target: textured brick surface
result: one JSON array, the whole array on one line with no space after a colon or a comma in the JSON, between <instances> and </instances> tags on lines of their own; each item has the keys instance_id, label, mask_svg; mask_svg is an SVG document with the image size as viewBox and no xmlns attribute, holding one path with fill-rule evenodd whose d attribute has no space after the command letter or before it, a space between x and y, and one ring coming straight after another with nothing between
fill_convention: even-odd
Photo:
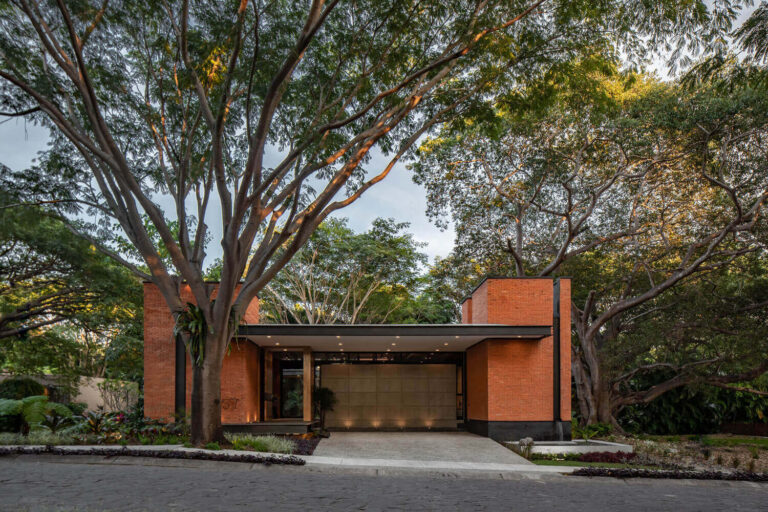
<instances>
[{"instance_id":1,"label":"textured brick surface","mask_svg":"<svg viewBox=\"0 0 768 512\"><path fill-rule=\"evenodd\" d=\"M175 371L175 342L173 338L174 320L161 294L153 283L144 283L144 399L145 415L150 418L167 419L172 417L174 410ZM240 341L232 344L230 352L224 359L222 374L222 421L229 423L257 421L258 407L258 347L247 341ZM248 308L242 320L246 323L258 323L258 300L254 300ZM188 409L191 401L192 371L190 361L187 357L186 388ZM181 297L184 302L196 303L188 286L184 285L181 291Z\"/></svg>"},{"instance_id":2,"label":"textured brick surface","mask_svg":"<svg viewBox=\"0 0 768 512\"><path fill-rule=\"evenodd\" d=\"M553 336L538 340L487 340L469 349L467 355L468 419L488 421L551 421L553 417ZM462 304L463 323L486 323L525 326L553 326L553 279L487 279L474 293L471 299ZM568 421L570 417L570 281L564 278L561 282L561 419Z\"/></svg>"}]
</instances>

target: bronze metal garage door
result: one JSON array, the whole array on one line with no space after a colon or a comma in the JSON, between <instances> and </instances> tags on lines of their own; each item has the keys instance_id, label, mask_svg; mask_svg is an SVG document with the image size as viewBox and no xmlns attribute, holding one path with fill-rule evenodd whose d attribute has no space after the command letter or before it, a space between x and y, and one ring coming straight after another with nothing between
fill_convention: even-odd
<instances>
[{"instance_id":1,"label":"bronze metal garage door","mask_svg":"<svg viewBox=\"0 0 768 512\"><path fill-rule=\"evenodd\" d=\"M456 366L452 364L336 364L322 366L321 375L322 386L332 389L338 400L333 412L327 413L326 427L340 429L346 428L385 429L410 428L455 428L457 424L456 415L456 399L457 393Z\"/></svg>"}]
</instances>

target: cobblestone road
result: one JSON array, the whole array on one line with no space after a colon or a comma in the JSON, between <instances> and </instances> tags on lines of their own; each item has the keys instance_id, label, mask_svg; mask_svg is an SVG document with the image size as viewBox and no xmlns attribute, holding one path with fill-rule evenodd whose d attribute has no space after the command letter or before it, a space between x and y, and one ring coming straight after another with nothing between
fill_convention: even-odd
<instances>
[{"instance_id":1,"label":"cobblestone road","mask_svg":"<svg viewBox=\"0 0 768 512\"><path fill-rule=\"evenodd\" d=\"M0 459L0 510L16 511L115 510L235 511L330 510L420 510L589 511L649 511L672 510L676 512L712 510L723 511L768 511L768 485L739 482L712 482L591 479L552 475L537 479L521 478L506 480L409 477L314 473L300 467L267 467L207 462L185 463L188 467L176 467L141 465L93 464L47 461L25 457ZM169 465L175 461L160 461Z\"/></svg>"}]
</instances>

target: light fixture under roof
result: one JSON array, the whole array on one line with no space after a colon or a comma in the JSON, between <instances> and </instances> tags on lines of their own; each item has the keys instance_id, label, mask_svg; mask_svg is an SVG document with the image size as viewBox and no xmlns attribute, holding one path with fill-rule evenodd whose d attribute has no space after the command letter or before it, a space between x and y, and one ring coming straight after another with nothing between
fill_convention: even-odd
<instances>
[{"instance_id":1,"label":"light fixture under roof","mask_svg":"<svg viewBox=\"0 0 768 512\"><path fill-rule=\"evenodd\" d=\"M342 352L344 352L344 349L342 348L339 350Z\"/></svg>"},{"instance_id":2,"label":"light fixture under roof","mask_svg":"<svg viewBox=\"0 0 768 512\"><path fill-rule=\"evenodd\" d=\"M460 336L456 335L455 337L456 339L460 338Z\"/></svg>"},{"instance_id":3,"label":"light fixture under roof","mask_svg":"<svg viewBox=\"0 0 768 512\"><path fill-rule=\"evenodd\" d=\"M278 342L276 342L275 345L278 346L281 344Z\"/></svg>"},{"instance_id":4,"label":"light fixture under roof","mask_svg":"<svg viewBox=\"0 0 768 512\"><path fill-rule=\"evenodd\" d=\"M344 344L341 342L339 342L338 345L341 346Z\"/></svg>"},{"instance_id":5,"label":"light fixture under roof","mask_svg":"<svg viewBox=\"0 0 768 512\"><path fill-rule=\"evenodd\" d=\"M267 335L267 338L271 338L272 336L271 335Z\"/></svg>"},{"instance_id":6,"label":"light fixture under roof","mask_svg":"<svg viewBox=\"0 0 768 512\"><path fill-rule=\"evenodd\" d=\"M396 335L396 339L399 339L401 337L398 335Z\"/></svg>"},{"instance_id":7,"label":"light fixture under roof","mask_svg":"<svg viewBox=\"0 0 768 512\"><path fill-rule=\"evenodd\" d=\"M391 343L392 346L396 346L396 343L392 342L394 343Z\"/></svg>"},{"instance_id":8,"label":"light fixture under roof","mask_svg":"<svg viewBox=\"0 0 768 512\"><path fill-rule=\"evenodd\" d=\"M285 352L287 352L287 349L285 348L282 350Z\"/></svg>"},{"instance_id":9,"label":"light fixture under roof","mask_svg":"<svg viewBox=\"0 0 768 512\"><path fill-rule=\"evenodd\" d=\"M335 336L337 337L335 338L340 339L340 336L338 335Z\"/></svg>"},{"instance_id":10,"label":"light fixture under roof","mask_svg":"<svg viewBox=\"0 0 768 512\"><path fill-rule=\"evenodd\" d=\"M439 348L435 350L438 352L441 350Z\"/></svg>"},{"instance_id":11,"label":"light fixture under roof","mask_svg":"<svg viewBox=\"0 0 768 512\"><path fill-rule=\"evenodd\" d=\"M444 346L448 346L448 342L446 342L445 341Z\"/></svg>"}]
</instances>

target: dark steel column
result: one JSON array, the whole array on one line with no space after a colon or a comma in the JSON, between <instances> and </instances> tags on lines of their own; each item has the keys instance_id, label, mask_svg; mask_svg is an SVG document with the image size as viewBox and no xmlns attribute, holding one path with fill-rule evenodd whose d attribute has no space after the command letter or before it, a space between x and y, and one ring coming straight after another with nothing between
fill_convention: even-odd
<instances>
[{"instance_id":1,"label":"dark steel column","mask_svg":"<svg viewBox=\"0 0 768 512\"><path fill-rule=\"evenodd\" d=\"M175 343L175 392L174 409L177 415L181 418L185 417L186 401L186 348L184 343L180 336L177 336Z\"/></svg>"}]
</instances>

